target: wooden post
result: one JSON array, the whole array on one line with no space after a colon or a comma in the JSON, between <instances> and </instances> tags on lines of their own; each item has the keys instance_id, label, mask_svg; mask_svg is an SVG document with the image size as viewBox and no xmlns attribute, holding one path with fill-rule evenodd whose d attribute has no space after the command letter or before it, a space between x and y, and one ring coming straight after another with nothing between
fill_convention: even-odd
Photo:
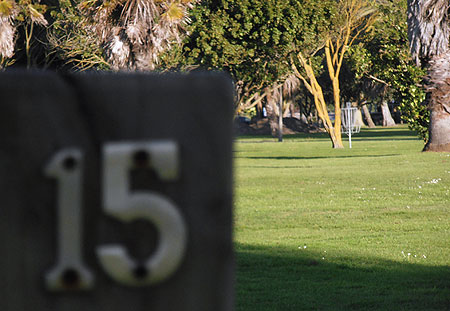
<instances>
[{"instance_id":1,"label":"wooden post","mask_svg":"<svg viewBox=\"0 0 450 311\"><path fill-rule=\"evenodd\" d=\"M232 199L232 126L233 108L232 85L226 77L216 74L171 75L133 74L78 74L62 76L47 72L12 71L0 73L0 189L2 200L0 211L0 310L66 311L163 310L233 310L233 304Z\"/></svg>"}]
</instances>

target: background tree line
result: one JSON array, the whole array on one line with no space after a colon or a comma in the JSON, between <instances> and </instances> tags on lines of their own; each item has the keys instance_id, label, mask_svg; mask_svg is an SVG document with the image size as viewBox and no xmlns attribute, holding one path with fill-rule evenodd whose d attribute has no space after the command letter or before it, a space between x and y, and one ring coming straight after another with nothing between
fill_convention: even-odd
<instances>
[{"instance_id":1,"label":"background tree line","mask_svg":"<svg viewBox=\"0 0 450 311\"><path fill-rule=\"evenodd\" d=\"M340 105L347 100L360 107L369 102L396 102L403 118L427 142L430 115L426 105L423 81L426 72L414 62L409 52L407 16L408 8L407 0L325 0L321 1L305 0L165 0L0 0L0 64L2 68L18 66L49 68L56 70L129 70L184 71L200 69L225 70L235 80L237 113L254 107L261 114L263 105L269 115L274 136L281 131L282 124L276 121L295 101L306 118L311 111L316 111L336 147L341 147L339 126L340 120L331 121L328 112L334 110L336 119L340 118ZM448 24L448 11L444 10L445 2L441 0L445 20ZM410 13L413 5L417 5L419 0L409 2Z\"/></svg>"}]
</instances>

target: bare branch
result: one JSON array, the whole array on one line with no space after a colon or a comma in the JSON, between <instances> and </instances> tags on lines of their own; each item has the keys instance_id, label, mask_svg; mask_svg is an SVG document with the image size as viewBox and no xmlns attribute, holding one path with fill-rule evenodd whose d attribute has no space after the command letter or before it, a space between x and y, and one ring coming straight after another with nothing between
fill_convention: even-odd
<instances>
[{"instance_id":1,"label":"bare branch","mask_svg":"<svg viewBox=\"0 0 450 311\"><path fill-rule=\"evenodd\" d=\"M385 84L385 85L390 87L391 85L385 81L374 76L369 74L370 75L366 75L366 76L375 81L380 83Z\"/></svg>"}]
</instances>

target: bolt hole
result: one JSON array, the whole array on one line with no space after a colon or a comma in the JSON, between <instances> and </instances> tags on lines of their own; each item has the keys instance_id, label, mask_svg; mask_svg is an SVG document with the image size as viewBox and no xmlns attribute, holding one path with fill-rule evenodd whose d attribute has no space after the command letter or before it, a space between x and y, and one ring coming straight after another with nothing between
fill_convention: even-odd
<instances>
[{"instance_id":1,"label":"bolt hole","mask_svg":"<svg viewBox=\"0 0 450 311\"><path fill-rule=\"evenodd\" d=\"M138 167L147 167L149 164L150 157L147 151L145 150L139 150L135 152L133 156L133 160L134 164Z\"/></svg>"},{"instance_id":2,"label":"bolt hole","mask_svg":"<svg viewBox=\"0 0 450 311\"><path fill-rule=\"evenodd\" d=\"M148 269L144 266L137 266L133 271L134 276L139 279L144 279L148 274Z\"/></svg>"},{"instance_id":3,"label":"bolt hole","mask_svg":"<svg viewBox=\"0 0 450 311\"><path fill-rule=\"evenodd\" d=\"M63 166L66 170L70 171L74 169L77 165L77 161L74 157L68 156L70 157L65 158L63 162Z\"/></svg>"},{"instance_id":4,"label":"bolt hole","mask_svg":"<svg viewBox=\"0 0 450 311\"><path fill-rule=\"evenodd\" d=\"M69 268L65 270L62 275L62 281L65 286L69 287L73 287L79 284L80 278L79 274L76 270L72 268Z\"/></svg>"}]
</instances>

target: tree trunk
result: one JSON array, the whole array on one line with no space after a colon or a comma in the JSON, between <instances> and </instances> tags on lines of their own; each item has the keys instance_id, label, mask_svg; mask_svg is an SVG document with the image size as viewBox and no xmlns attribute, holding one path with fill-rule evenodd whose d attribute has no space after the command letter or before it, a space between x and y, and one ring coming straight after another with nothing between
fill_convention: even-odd
<instances>
[{"instance_id":1,"label":"tree trunk","mask_svg":"<svg viewBox=\"0 0 450 311\"><path fill-rule=\"evenodd\" d=\"M331 132L329 134L331 138L332 142L332 144L333 148L337 149L344 148L342 141L341 133L336 131L334 128L333 128Z\"/></svg>"},{"instance_id":2,"label":"tree trunk","mask_svg":"<svg viewBox=\"0 0 450 311\"><path fill-rule=\"evenodd\" d=\"M292 117L294 117L294 104L293 106L292 102L288 101L284 110L283 114L283 118Z\"/></svg>"},{"instance_id":3,"label":"tree trunk","mask_svg":"<svg viewBox=\"0 0 450 311\"><path fill-rule=\"evenodd\" d=\"M281 142L283 141L283 103L281 95L278 101L278 141Z\"/></svg>"},{"instance_id":4,"label":"tree trunk","mask_svg":"<svg viewBox=\"0 0 450 311\"><path fill-rule=\"evenodd\" d=\"M306 124L309 124L308 118L304 115L306 114L301 113L300 118L301 121ZM310 119L311 121L312 117L310 114Z\"/></svg>"},{"instance_id":5,"label":"tree trunk","mask_svg":"<svg viewBox=\"0 0 450 311\"><path fill-rule=\"evenodd\" d=\"M335 113L335 118L334 125L331 121L327 110L327 106L325 100L322 89L315 76L314 71L310 63L307 62L300 52L298 58L306 72L310 83L298 71L295 66L293 67L297 75L304 83L309 92L314 96L314 102L319 116L324 126L332 141L333 148L344 148L341 135L341 119L340 96L338 75L339 76L340 61L337 70L333 66L333 61L330 53L330 49L333 49L330 38L328 40L325 49L326 57L329 70L330 79L331 79L333 87L333 94ZM341 59L342 61L343 53L342 55Z\"/></svg>"},{"instance_id":6,"label":"tree trunk","mask_svg":"<svg viewBox=\"0 0 450 311\"><path fill-rule=\"evenodd\" d=\"M268 92L266 98L266 111L269 124L271 132L272 137L277 137L278 129L277 119L276 116L274 99L271 93L270 87L265 91Z\"/></svg>"},{"instance_id":7,"label":"tree trunk","mask_svg":"<svg viewBox=\"0 0 450 311\"><path fill-rule=\"evenodd\" d=\"M429 127L429 139L423 151L439 151L450 152L450 51L449 47L450 31L450 23L448 22L450 5L448 0L408 0L408 37L410 41L410 50L418 65L422 64L426 66L428 73L428 82L427 91L429 95L430 122Z\"/></svg>"},{"instance_id":8,"label":"tree trunk","mask_svg":"<svg viewBox=\"0 0 450 311\"><path fill-rule=\"evenodd\" d=\"M256 112L257 119L260 119L264 117L263 112L263 110L262 101L259 101L256 107L257 113Z\"/></svg>"},{"instance_id":9,"label":"tree trunk","mask_svg":"<svg viewBox=\"0 0 450 311\"><path fill-rule=\"evenodd\" d=\"M371 117L371 115L368 109L366 104L365 103L362 107L364 114L365 118L369 128L374 128L376 127Z\"/></svg>"},{"instance_id":10,"label":"tree trunk","mask_svg":"<svg viewBox=\"0 0 450 311\"><path fill-rule=\"evenodd\" d=\"M429 88L430 94L430 100L429 107L431 111L429 130L429 139L423 151L450 152L450 51L434 57L429 64L429 73L431 84Z\"/></svg>"},{"instance_id":11,"label":"tree trunk","mask_svg":"<svg viewBox=\"0 0 450 311\"><path fill-rule=\"evenodd\" d=\"M390 126L395 126L396 124L391 115L387 101L383 100L381 106L382 113L383 117L383 126L387 127Z\"/></svg>"},{"instance_id":12,"label":"tree trunk","mask_svg":"<svg viewBox=\"0 0 450 311\"><path fill-rule=\"evenodd\" d=\"M363 124L361 109L359 108L358 108L355 113L355 125L358 126L364 126L364 122Z\"/></svg>"},{"instance_id":13,"label":"tree trunk","mask_svg":"<svg viewBox=\"0 0 450 311\"><path fill-rule=\"evenodd\" d=\"M333 146L333 148L337 149L340 148L344 148L341 135L341 126L342 128L341 119L340 94L340 92L338 76L337 76L333 79L332 83L333 87L335 115L334 127L330 129L330 135L332 140Z\"/></svg>"}]
</instances>

